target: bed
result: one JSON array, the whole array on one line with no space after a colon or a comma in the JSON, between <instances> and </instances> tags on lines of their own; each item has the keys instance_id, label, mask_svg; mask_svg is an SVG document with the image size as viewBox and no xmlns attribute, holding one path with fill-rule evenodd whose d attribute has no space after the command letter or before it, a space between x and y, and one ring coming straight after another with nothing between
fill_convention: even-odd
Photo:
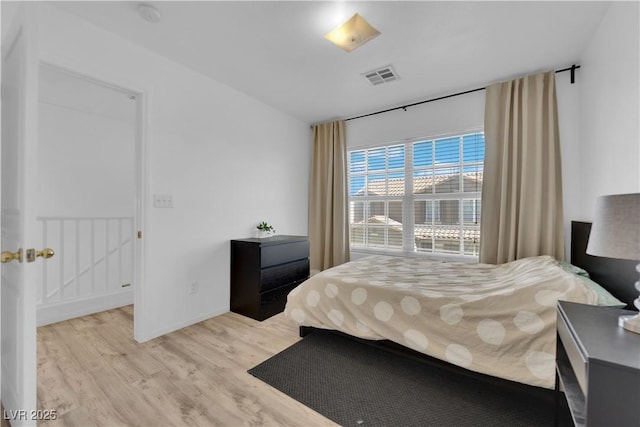
<instances>
[{"instance_id":1,"label":"bed","mask_svg":"<svg viewBox=\"0 0 640 427\"><path fill-rule=\"evenodd\" d=\"M630 303L634 296L625 289L632 289L634 262L592 257L584 254L591 224L572 222L572 264L561 263L547 256L529 258L497 266L434 261L422 258L391 257L374 255L327 270L312 277L289 294L284 314L301 326L301 336L314 328L335 330L356 338L385 343L389 342L430 358L434 358L468 371L513 382L549 389L555 385L556 304L558 300L622 307Z\"/></svg>"}]
</instances>

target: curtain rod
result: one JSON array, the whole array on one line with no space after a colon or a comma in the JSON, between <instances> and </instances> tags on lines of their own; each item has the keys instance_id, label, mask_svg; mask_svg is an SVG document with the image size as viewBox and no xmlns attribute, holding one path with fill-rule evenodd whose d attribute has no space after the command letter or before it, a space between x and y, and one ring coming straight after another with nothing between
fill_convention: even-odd
<instances>
[{"instance_id":1,"label":"curtain rod","mask_svg":"<svg viewBox=\"0 0 640 427\"><path fill-rule=\"evenodd\" d=\"M412 107L418 105L436 101L458 96L480 91L486 89L486 87L478 88L456 93L439 97L417 102L397 107L387 109L362 115L357 116L344 119L346 121L354 120L366 117L384 113L396 110L402 109L406 111L406 108ZM572 72L571 73L570 80L573 85L575 82L575 70L581 67L574 64L570 67L554 71L556 74L568 71Z\"/></svg>"}]
</instances>

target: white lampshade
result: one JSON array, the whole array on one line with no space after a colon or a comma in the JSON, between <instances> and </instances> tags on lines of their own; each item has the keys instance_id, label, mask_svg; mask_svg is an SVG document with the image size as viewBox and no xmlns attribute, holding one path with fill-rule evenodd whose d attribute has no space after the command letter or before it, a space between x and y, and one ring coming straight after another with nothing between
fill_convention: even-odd
<instances>
[{"instance_id":1,"label":"white lampshade","mask_svg":"<svg viewBox=\"0 0 640 427\"><path fill-rule=\"evenodd\" d=\"M586 252L588 254L597 256L633 260L640 260L640 193L603 196L597 198L594 218Z\"/></svg>"}]
</instances>

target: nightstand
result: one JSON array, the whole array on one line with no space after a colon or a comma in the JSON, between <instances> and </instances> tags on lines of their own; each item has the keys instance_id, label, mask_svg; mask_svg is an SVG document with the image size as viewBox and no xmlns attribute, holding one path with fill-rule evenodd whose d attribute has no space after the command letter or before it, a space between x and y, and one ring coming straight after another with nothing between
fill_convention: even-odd
<instances>
[{"instance_id":1,"label":"nightstand","mask_svg":"<svg viewBox=\"0 0 640 427\"><path fill-rule=\"evenodd\" d=\"M560 301L558 305L556 365L557 371L556 391L562 386L575 426L640 427L640 335L626 330L618 326L618 316L635 312L615 308L594 306Z\"/></svg>"}]
</instances>

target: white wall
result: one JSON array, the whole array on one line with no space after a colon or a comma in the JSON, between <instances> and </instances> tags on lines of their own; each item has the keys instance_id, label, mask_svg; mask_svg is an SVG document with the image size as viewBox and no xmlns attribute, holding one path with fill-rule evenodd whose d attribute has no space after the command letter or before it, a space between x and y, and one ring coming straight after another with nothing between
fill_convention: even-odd
<instances>
[{"instance_id":1,"label":"white wall","mask_svg":"<svg viewBox=\"0 0 640 427\"><path fill-rule=\"evenodd\" d=\"M485 91L481 91L411 107L406 110L398 110L347 122L347 144L349 148L356 148L379 145L402 140L480 129L484 128L484 111ZM580 99L580 73L576 75L576 83L571 85L568 73L556 74L556 80L563 175L563 192L566 257L570 254L570 221L579 217L580 201L578 196L580 185L579 175L580 167L580 159L577 154L579 141L578 122ZM558 64L559 68L567 64ZM358 257L354 251L353 256Z\"/></svg>"},{"instance_id":2,"label":"white wall","mask_svg":"<svg viewBox=\"0 0 640 427\"><path fill-rule=\"evenodd\" d=\"M581 220L592 221L596 197L601 195L640 192L640 154L639 65L640 61L639 2L612 2L602 21L582 55L580 75L582 87L580 118L580 138L579 155L581 160L580 181Z\"/></svg>"},{"instance_id":3,"label":"white wall","mask_svg":"<svg viewBox=\"0 0 640 427\"><path fill-rule=\"evenodd\" d=\"M0 28L2 33L3 39L6 31L8 31L11 24L14 20L18 11L19 6L21 2L15 1L0 1Z\"/></svg>"},{"instance_id":4,"label":"white wall","mask_svg":"<svg viewBox=\"0 0 640 427\"><path fill-rule=\"evenodd\" d=\"M133 217L135 204L135 178L134 167L136 132L136 101L130 99L127 94L92 83L48 67L40 67L40 88L38 150L38 171L44 179L38 179L37 216L124 216Z\"/></svg>"},{"instance_id":5,"label":"white wall","mask_svg":"<svg viewBox=\"0 0 640 427\"><path fill-rule=\"evenodd\" d=\"M380 145L403 140L441 135L441 134L480 129L484 127L484 91L480 91L469 94L424 104L403 110L399 110L367 117L347 122L347 147L356 148Z\"/></svg>"},{"instance_id":6,"label":"white wall","mask_svg":"<svg viewBox=\"0 0 640 427\"><path fill-rule=\"evenodd\" d=\"M149 179L148 220L144 235L147 252L147 263L143 304L135 307L136 318L143 323L137 338L145 340L227 311L229 307L229 239L249 236L260 219L273 223L280 234L307 234L307 198L310 155L310 130L308 125L226 86L47 5L42 5L41 28L41 54L46 61L133 89L145 91L147 96L147 131ZM155 209L150 206L152 193L168 193L174 196L175 209ZM197 282L199 292L190 295L187 291L191 282Z\"/></svg>"}]
</instances>

